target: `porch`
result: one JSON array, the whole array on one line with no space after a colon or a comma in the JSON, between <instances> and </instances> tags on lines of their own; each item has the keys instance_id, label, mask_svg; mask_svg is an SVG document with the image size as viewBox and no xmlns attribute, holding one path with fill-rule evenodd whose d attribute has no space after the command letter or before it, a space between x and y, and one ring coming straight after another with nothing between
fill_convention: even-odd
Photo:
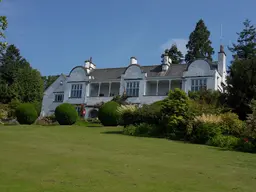
<instances>
[{"instance_id":1,"label":"porch","mask_svg":"<svg viewBox=\"0 0 256 192\"><path fill-rule=\"evenodd\" d=\"M182 80L157 80L155 81L151 80L146 82L145 91L145 95L143 96L167 96L169 92L169 90L174 90L176 88L182 89Z\"/></svg>"},{"instance_id":2,"label":"porch","mask_svg":"<svg viewBox=\"0 0 256 192\"><path fill-rule=\"evenodd\" d=\"M89 93L89 97L113 97L119 95L120 83L121 82L108 82L106 83L91 83L90 86Z\"/></svg>"}]
</instances>

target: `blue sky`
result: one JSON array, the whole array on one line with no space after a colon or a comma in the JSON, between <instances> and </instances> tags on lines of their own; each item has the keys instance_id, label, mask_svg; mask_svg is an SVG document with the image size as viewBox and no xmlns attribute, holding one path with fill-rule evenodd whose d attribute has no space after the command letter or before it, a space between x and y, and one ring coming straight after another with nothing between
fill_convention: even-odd
<instances>
[{"instance_id":1,"label":"blue sky","mask_svg":"<svg viewBox=\"0 0 256 192\"><path fill-rule=\"evenodd\" d=\"M245 0L241 1L235 0L215 0L211 1L205 0L181 0L177 1L165 0L76 0L72 1L64 0L4 0L0 5L0 15L6 15L8 18L9 26L6 34L9 44L14 44L21 50L21 54L30 62L33 67L38 69L44 75L50 75L63 73L67 74L74 66L83 65L84 60L89 59L90 55L98 68L126 66L129 64L129 58L133 56L137 57L138 61L141 65L150 65L160 63L160 56L164 49L169 47L174 41L182 51L185 51L185 45L189 35L193 30L197 21L202 17L211 33L211 39L216 53L218 52L220 43L220 27L222 23L223 29L223 44L226 46L235 41L237 37L236 32L241 31L243 21L248 17L255 25L256 11L255 13L256 0ZM228 60L232 59L230 54L227 50Z\"/></svg>"}]
</instances>

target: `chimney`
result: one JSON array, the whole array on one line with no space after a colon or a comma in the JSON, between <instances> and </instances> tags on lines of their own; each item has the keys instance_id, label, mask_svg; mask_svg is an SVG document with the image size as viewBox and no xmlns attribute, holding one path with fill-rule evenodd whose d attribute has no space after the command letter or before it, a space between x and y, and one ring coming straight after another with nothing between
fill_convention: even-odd
<instances>
[{"instance_id":1,"label":"chimney","mask_svg":"<svg viewBox=\"0 0 256 192\"><path fill-rule=\"evenodd\" d=\"M166 54L165 54L163 59L162 62L162 71L167 71L169 69L170 65L172 62L171 58L168 58L170 57Z\"/></svg>"},{"instance_id":2,"label":"chimney","mask_svg":"<svg viewBox=\"0 0 256 192\"><path fill-rule=\"evenodd\" d=\"M225 81L226 79L226 56L223 45L220 45L220 50L218 54L218 71L222 77L222 81Z\"/></svg>"},{"instance_id":3,"label":"chimney","mask_svg":"<svg viewBox=\"0 0 256 192\"><path fill-rule=\"evenodd\" d=\"M84 66L87 71L88 75L94 68L95 70L96 66L92 61L92 57L90 57L90 59L85 61L85 62Z\"/></svg>"},{"instance_id":4,"label":"chimney","mask_svg":"<svg viewBox=\"0 0 256 192\"><path fill-rule=\"evenodd\" d=\"M138 60L134 57L131 57L130 60L130 65L137 64L138 64L137 61Z\"/></svg>"}]
</instances>

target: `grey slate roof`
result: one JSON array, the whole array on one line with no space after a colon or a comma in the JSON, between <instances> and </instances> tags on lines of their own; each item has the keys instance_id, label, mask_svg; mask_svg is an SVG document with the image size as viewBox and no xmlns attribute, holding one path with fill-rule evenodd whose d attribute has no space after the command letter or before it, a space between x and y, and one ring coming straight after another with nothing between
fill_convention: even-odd
<instances>
[{"instance_id":1,"label":"grey slate roof","mask_svg":"<svg viewBox=\"0 0 256 192\"><path fill-rule=\"evenodd\" d=\"M141 66L140 65L142 72L143 72L147 73L147 77L167 76L170 77L182 77L183 73L183 71L185 71L187 67L187 64L171 64L168 70L169 71L164 72L162 71L162 67L161 65ZM96 68L93 72L92 70L91 75L95 78L93 79L97 81L99 80L103 80L101 81L115 79L120 79L122 74L124 73L127 68L128 67L122 67L120 68L108 68L98 69Z\"/></svg>"}]
</instances>

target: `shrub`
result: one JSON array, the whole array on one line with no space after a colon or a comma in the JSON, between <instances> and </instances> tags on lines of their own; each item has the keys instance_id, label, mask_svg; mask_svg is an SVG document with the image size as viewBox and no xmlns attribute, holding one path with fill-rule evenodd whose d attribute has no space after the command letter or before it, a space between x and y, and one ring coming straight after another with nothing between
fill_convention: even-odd
<instances>
[{"instance_id":1,"label":"shrub","mask_svg":"<svg viewBox=\"0 0 256 192\"><path fill-rule=\"evenodd\" d=\"M195 143L201 144L205 144L212 138L218 135L221 135L221 129L220 125L215 123L203 122L195 121L193 125L193 127L192 131L190 135L190 140Z\"/></svg>"},{"instance_id":2,"label":"shrub","mask_svg":"<svg viewBox=\"0 0 256 192\"><path fill-rule=\"evenodd\" d=\"M14 117L17 115L15 114L16 112L17 107L22 103L18 100L14 99L12 100L11 101L8 105L9 110L8 113L8 117Z\"/></svg>"},{"instance_id":3,"label":"shrub","mask_svg":"<svg viewBox=\"0 0 256 192\"><path fill-rule=\"evenodd\" d=\"M160 136L159 133L159 126L157 125L145 123L140 123L142 124L134 125L130 125L126 127L124 127L124 129L123 133L127 135L136 136L142 136L146 137L151 136L156 137Z\"/></svg>"},{"instance_id":4,"label":"shrub","mask_svg":"<svg viewBox=\"0 0 256 192\"><path fill-rule=\"evenodd\" d=\"M239 119L238 115L234 113L228 112L220 115L222 122L223 134L234 135L232 136L240 137L244 135L245 123Z\"/></svg>"},{"instance_id":5,"label":"shrub","mask_svg":"<svg viewBox=\"0 0 256 192\"><path fill-rule=\"evenodd\" d=\"M25 104L21 104L17 107L16 112L17 121L21 124L33 124L37 118L37 113L35 108L33 104L27 103L23 103Z\"/></svg>"},{"instance_id":6,"label":"shrub","mask_svg":"<svg viewBox=\"0 0 256 192\"><path fill-rule=\"evenodd\" d=\"M33 104L37 112L38 117L39 116L41 112L42 103L37 101L34 101Z\"/></svg>"},{"instance_id":7,"label":"shrub","mask_svg":"<svg viewBox=\"0 0 256 192\"><path fill-rule=\"evenodd\" d=\"M119 105L117 102L113 101L110 101L102 105L99 110L98 117L101 122L104 126L114 126L118 125L119 120L119 116L117 112L117 107L118 109Z\"/></svg>"},{"instance_id":8,"label":"shrub","mask_svg":"<svg viewBox=\"0 0 256 192\"><path fill-rule=\"evenodd\" d=\"M170 91L167 99L164 100L160 110L162 116L161 123L161 124L164 129L165 134L170 138L173 139L184 139L186 136L187 130L190 124L191 119L193 115L192 114L189 107L189 99L185 92L179 89L175 89L174 91Z\"/></svg>"},{"instance_id":9,"label":"shrub","mask_svg":"<svg viewBox=\"0 0 256 192\"><path fill-rule=\"evenodd\" d=\"M7 119L8 115L8 105L6 104L0 104L0 119Z\"/></svg>"},{"instance_id":10,"label":"shrub","mask_svg":"<svg viewBox=\"0 0 256 192\"><path fill-rule=\"evenodd\" d=\"M256 100L252 100L251 105L252 114L250 114L247 116L246 125L245 133L244 134L248 137L253 139L256 140Z\"/></svg>"},{"instance_id":11,"label":"shrub","mask_svg":"<svg viewBox=\"0 0 256 192\"><path fill-rule=\"evenodd\" d=\"M203 114L200 116L196 116L194 121L196 122L207 123L213 123L217 124L222 122L222 118L220 116L211 114Z\"/></svg>"},{"instance_id":12,"label":"shrub","mask_svg":"<svg viewBox=\"0 0 256 192\"><path fill-rule=\"evenodd\" d=\"M236 137L232 136L221 135L217 135L211 138L210 139L207 144L213 146L224 148L231 149L237 149L239 145L240 141L240 139Z\"/></svg>"},{"instance_id":13,"label":"shrub","mask_svg":"<svg viewBox=\"0 0 256 192\"><path fill-rule=\"evenodd\" d=\"M159 105L153 104L155 105L143 105L141 108L133 107L132 108L128 110L129 109L124 110L122 114L121 115L122 125L126 126L129 125L137 125L141 123L145 122L149 124L159 124L161 117L161 106Z\"/></svg>"},{"instance_id":14,"label":"shrub","mask_svg":"<svg viewBox=\"0 0 256 192\"><path fill-rule=\"evenodd\" d=\"M60 125L70 125L74 124L77 120L78 118L78 114L73 105L66 103L64 103L60 105L55 109L55 115L56 119Z\"/></svg>"}]
</instances>

